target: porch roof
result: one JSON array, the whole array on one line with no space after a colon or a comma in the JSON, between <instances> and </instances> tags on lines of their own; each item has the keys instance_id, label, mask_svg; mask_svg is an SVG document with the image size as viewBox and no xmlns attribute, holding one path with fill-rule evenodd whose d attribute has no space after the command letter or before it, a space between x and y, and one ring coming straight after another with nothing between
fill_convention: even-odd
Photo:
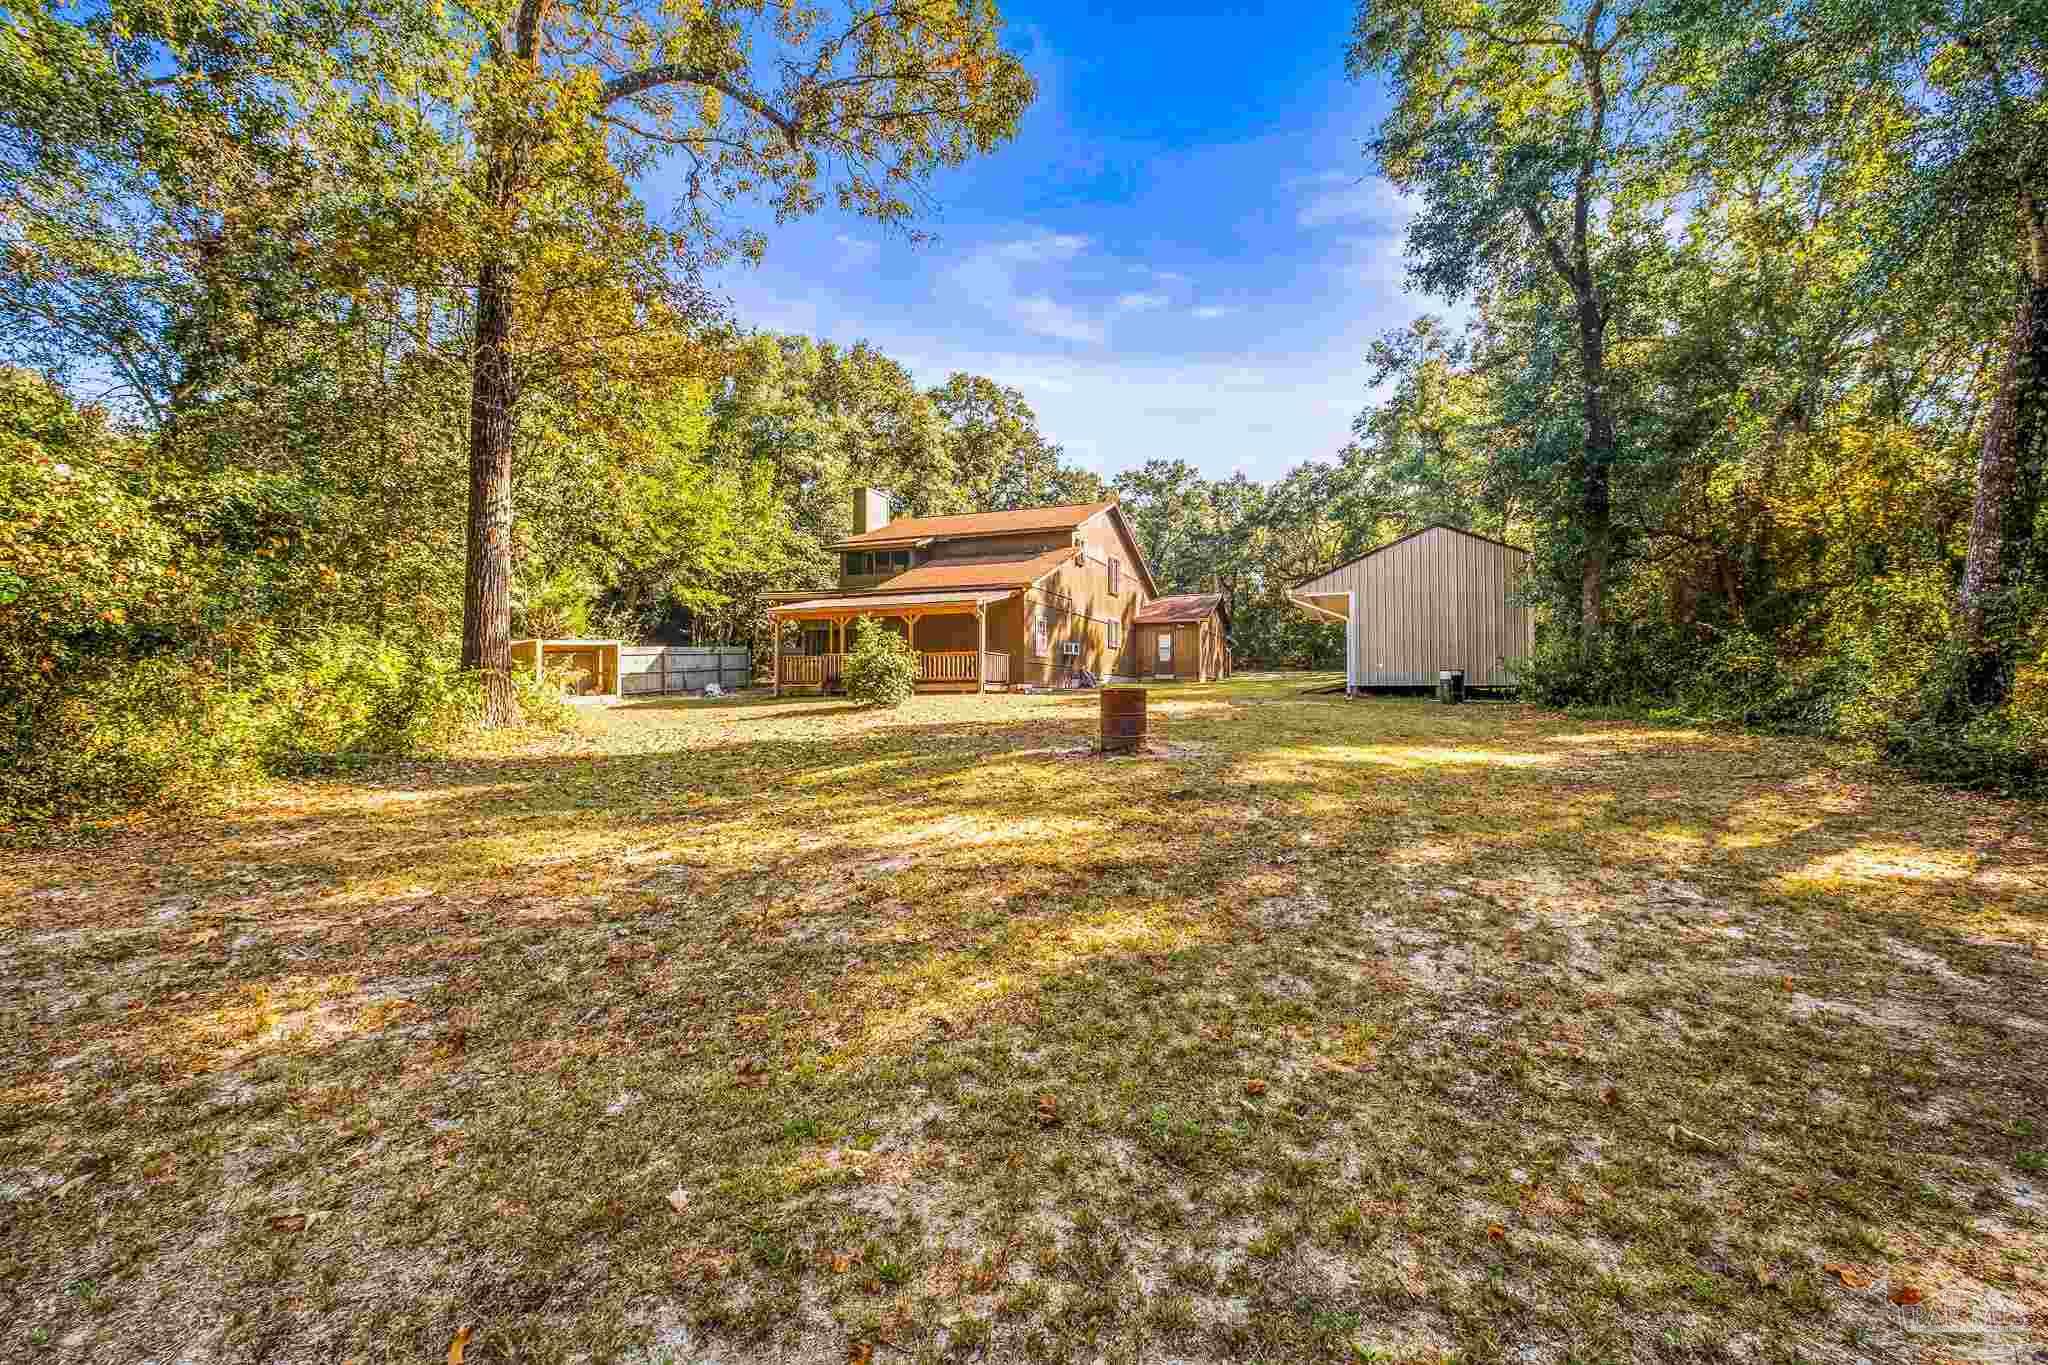
<instances>
[{"instance_id":1,"label":"porch roof","mask_svg":"<svg viewBox=\"0 0 2048 1365\"><path fill-rule=\"evenodd\" d=\"M770 607L771 616L781 619L799 619L811 615L826 616L857 615L865 613L890 614L903 609L923 609L935 612L968 612L1013 596L1016 589L937 592L872 592L816 597Z\"/></svg>"}]
</instances>

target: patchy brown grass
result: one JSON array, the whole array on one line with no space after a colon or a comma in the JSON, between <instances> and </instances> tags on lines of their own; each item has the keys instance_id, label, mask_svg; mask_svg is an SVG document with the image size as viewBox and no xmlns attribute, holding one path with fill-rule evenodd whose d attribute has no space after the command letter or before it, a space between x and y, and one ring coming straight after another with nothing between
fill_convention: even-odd
<instances>
[{"instance_id":1,"label":"patchy brown grass","mask_svg":"<svg viewBox=\"0 0 2048 1365\"><path fill-rule=\"evenodd\" d=\"M467 1360L600 1360L2027 1359L2048 1335L2042 1164L2048 1149L2048 857L2040 809L1892 783L1822 746L1470 706L1307 697L1296 678L1164 690L1174 759L1080 759L1093 697L924 697L881 717L833 701L639 704L568 737L520 737L491 752L259 794L220 814L136 822L92 843L11 853L0 887L0 1355L10 1359L363 1360L439 1358L468 1323Z\"/></svg>"}]
</instances>

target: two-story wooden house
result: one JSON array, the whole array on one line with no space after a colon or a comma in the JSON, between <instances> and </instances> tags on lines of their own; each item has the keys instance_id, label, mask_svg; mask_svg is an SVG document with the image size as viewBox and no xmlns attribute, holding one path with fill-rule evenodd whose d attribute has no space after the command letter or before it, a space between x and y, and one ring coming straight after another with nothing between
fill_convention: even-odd
<instances>
[{"instance_id":1,"label":"two-story wooden house","mask_svg":"<svg viewBox=\"0 0 2048 1365\"><path fill-rule=\"evenodd\" d=\"M840 584L830 591L773 595L776 688L834 690L854 619L871 616L904 634L919 657L920 689L983 691L993 685L1054 684L1081 669L1106 677L1131 675L1134 618L1158 592L1133 533L1115 501L893 520L886 495L868 488L855 491L853 534L830 548L840 555Z\"/></svg>"}]
</instances>

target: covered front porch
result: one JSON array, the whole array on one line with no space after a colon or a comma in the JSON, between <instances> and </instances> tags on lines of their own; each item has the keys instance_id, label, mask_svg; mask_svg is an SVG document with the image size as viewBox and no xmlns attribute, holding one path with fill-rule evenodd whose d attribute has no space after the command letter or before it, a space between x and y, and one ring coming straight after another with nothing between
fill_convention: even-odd
<instances>
[{"instance_id":1,"label":"covered front porch","mask_svg":"<svg viewBox=\"0 0 2048 1365\"><path fill-rule=\"evenodd\" d=\"M1011 595L1008 591L850 594L790 602L771 608L775 636L774 685L777 696L785 690L838 692L853 621L870 617L903 635L918 659L917 690L933 692L977 692L1010 685L1010 655L988 647L988 608Z\"/></svg>"}]
</instances>

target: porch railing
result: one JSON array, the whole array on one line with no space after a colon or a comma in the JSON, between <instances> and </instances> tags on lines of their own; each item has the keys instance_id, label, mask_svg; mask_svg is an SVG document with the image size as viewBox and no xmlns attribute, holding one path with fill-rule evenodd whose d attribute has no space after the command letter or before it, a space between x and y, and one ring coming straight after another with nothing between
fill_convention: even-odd
<instances>
[{"instance_id":1,"label":"porch railing","mask_svg":"<svg viewBox=\"0 0 2048 1365\"><path fill-rule=\"evenodd\" d=\"M788 686L816 686L828 688L837 685L841 675L844 655L837 653L807 655L785 654L781 656L781 684Z\"/></svg>"},{"instance_id":2,"label":"porch railing","mask_svg":"<svg viewBox=\"0 0 2048 1365\"><path fill-rule=\"evenodd\" d=\"M975 681L975 651L944 651L940 652L919 652L918 682L930 683L954 683Z\"/></svg>"},{"instance_id":3,"label":"porch railing","mask_svg":"<svg viewBox=\"0 0 2048 1365\"><path fill-rule=\"evenodd\" d=\"M918 683L955 684L978 682L976 664L979 658L983 675L988 683L1007 684L1010 680L1010 657L1006 652L965 650L961 651L921 651L918 655ZM780 663L780 683L785 686L812 686L829 690L839 685L845 654L783 654Z\"/></svg>"}]
</instances>

